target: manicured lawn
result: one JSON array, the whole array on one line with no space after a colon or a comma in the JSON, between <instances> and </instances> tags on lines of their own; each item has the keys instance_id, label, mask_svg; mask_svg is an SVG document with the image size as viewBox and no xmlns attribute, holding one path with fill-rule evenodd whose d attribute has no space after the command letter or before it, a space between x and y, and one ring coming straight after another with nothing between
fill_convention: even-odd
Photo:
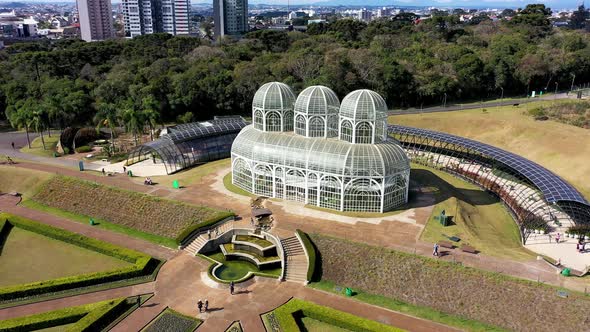
<instances>
[{"instance_id":1,"label":"manicured lawn","mask_svg":"<svg viewBox=\"0 0 590 332\"><path fill-rule=\"evenodd\" d=\"M73 323L71 324L69 324L51 327L39 330L34 331L36 332L65 332L71 327L75 324Z\"/></svg>"},{"instance_id":2,"label":"manicured lawn","mask_svg":"<svg viewBox=\"0 0 590 332\"><path fill-rule=\"evenodd\" d=\"M172 175L160 176L155 176L151 177L153 181L168 188L172 188L172 184L174 180L178 180L181 185L187 187L201 185L203 177L216 173L218 170L229 166L231 162L230 158L225 159L209 162L189 169L183 170Z\"/></svg>"},{"instance_id":3,"label":"manicured lawn","mask_svg":"<svg viewBox=\"0 0 590 332\"><path fill-rule=\"evenodd\" d=\"M520 240L520 234L517 225L499 199L493 196L474 185L441 171L413 164L412 181L417 181L428 187L435 196L437 203L421 236L421 240L432 243L442 240L447 240L451 236L457 236L462 240L456 245L468 244L485 254L505 258L517 260L527 260L535 258L535 254L522 247ZM435 218L444 210L447 216L452 216L451 225L444 227Z\"/></svg>"},{"instance_id":4,"label":"manicured lawn","mask_svg":"<svg viewBox=\"0 0 590 332\"><path fill-rule=\"evenodd\" d=\"M304 331L313 332L346 332L351 330L346 329L331 325L315 319L308 317L303 317L299 319L300 323L304 328Z\"/></svg>"},{"instance_id":5,"label":"manicured lawn","mask_svg":"<svg viewBox=\"0 0 590 332\"><path fill-rule=\"evenodd\" d=\"M354 289L354 299L363 302L407 314L413 316L455 327L469 331L504 331L503 329L495 327L476 321L443 313L431 308L414 305L383 296L370 294ZM309 284L310 287L332 293L339 294L345 297L344 290L345 287L337 286L332 282L323 280Z\"/></svg>"},{"instance_id":6,"label":"manicured lawn","mask_svg":"<svg viewBox=\"0 0 590 332\"><path fill-rule=\"evenodd\" d=\"M8 166L0 165L0 192L6 193L16 191L26 196L30 196L35 194L43 183L54 176L50 173Z\"/></svg>"},{"instance_id":7,"label":"manicured lawn","mask_svg":"<svg viewBox=\"0 0 590 332\"><path fill-rule=\"evenodd\" d=\"M20 151L22 152L44 157L54 157L54 152L56 152L56 147L59 140L59 131L52 132L52 137L47 136L44 132L44 137L45 145L46 149L43 149L42 141L40 136L31 141L31 148L30 150L26 144Z\"/></svg>"},{"instance_id":8,"label":"manicured lawn","mask_svg":"<svg viewBox=\"0 0 590 332\"><path fill-rule=\"evenodd\" d=\"M236 238L237 241L251 242L263 248L265 248L273 245L273 243L267 240L259 238L254 236L244 235L237 235Z\"/></svg>"},{"instance_id":9,"label":"manicured lawn","mask_svg":"<svg viewBox=\"0 0 590 332\"><path fill-rule=\"evenodd\" d=\"M0 260L0 286L20 284L88 273L113 270L131 265L130 263L93 251L59 241L28 231L15 227L10 232L2 249Z\"/></svg>"},{"instance_id":10,"label":"manicured lawn","mask_svg":"<svg viewBox=\"0 0 590 332\"><path fill-rule=\"evenodd\" d=\"M553 121L537 121L526 113L532 108L544 105L552 105L555 101L543 101L518 106L490 107L484 112L480 109L449 112L401 115L390 116L389 121L393 123L441 131L470 138L493 145L520 155L536 162L558 174L578 188L586 197L590 199L590 164L587 159L590 154L590 131L586 129ZM565 103L571 101L556 101L557 103Z\"/></svg>"}]
</instances>

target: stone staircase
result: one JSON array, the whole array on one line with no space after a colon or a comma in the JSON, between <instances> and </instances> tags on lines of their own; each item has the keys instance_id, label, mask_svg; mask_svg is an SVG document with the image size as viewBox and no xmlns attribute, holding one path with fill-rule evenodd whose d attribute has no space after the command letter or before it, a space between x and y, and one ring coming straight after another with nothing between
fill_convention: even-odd
<instances>
[{"instance_id":1,"label":"stone staircase","mask_svg":"<svg viewBox=\"0 0 590 332\"><path fill-rule=\"evenodd\" d=\"M288 281L297 282L306 284L307 282L308 259L301 243L296 236L291 236L293 237L285 238L280 240L284 251L285 259L284 272L285 280Z\"/></svg>"},{"instance_id":2,"label":"stone staircase","mask_svg":"<svg viewBox=\"0 0 590 332\"><path fill-rule=\"evenodd\" d=\"M187 252L192 256L196 255L199 251L209 240L209 235L206 230L201 232L193 234L192 237L182 249ZM216 227L211 228L210 239L214 239L219 236L232 229L233 229L233 224L231 221L227 221Z\"/></svg>"}]
</instances>

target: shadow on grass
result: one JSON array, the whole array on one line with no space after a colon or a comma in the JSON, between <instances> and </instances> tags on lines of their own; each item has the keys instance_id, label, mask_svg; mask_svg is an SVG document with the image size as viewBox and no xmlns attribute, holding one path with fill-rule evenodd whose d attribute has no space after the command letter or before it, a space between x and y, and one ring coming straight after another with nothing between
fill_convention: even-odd
<instances>
[{"instance_id":1,"label":"shadow on grass","mask_svg":"<svg viewBox=\"0 0 590 332\"><path fill-rule=\"evenodd\" d=\"M436 174L426 169L418 169L412 168L410 176L410 187L408 197L408 203L392 211L424 207L435 205L453 197L472 205L492 205L500 202L499 198L487 191L461 188L458 188L443 179ZM425 199L424 195L428 195L434 199L434 203L431 199Z\"/></svg>"}]
</instances>

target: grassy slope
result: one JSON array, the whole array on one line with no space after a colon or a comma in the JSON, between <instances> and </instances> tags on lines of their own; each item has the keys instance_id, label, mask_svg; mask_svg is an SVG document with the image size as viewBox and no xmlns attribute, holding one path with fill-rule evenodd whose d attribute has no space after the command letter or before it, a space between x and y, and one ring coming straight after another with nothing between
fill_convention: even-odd
<instances>
[{"instance_id":1,"label":"grassy slope","mask_svg":"<svg viewBox=\"0 0 590 332\"><path fill-rule=\"evenodd\" d=\"M27 196L33 196L38 190L40 185L54 176L50 173L19 168L8 166L4 166L0 165L0 192L10 192L15 191Z\"/></svg>"},{"instance_id":2,"label":"grassy slope","mask_svg":"<svg viewBox=\"0 0 590 332\"><path fill-rule=\"evenodd\" d=\"M113 270L131 265L121 260L56 240L15 227L11 231L3 247L0 262L0 287L11 285L20 284L96 272Z\"/></svg>"},{"instance_id":3,"label":"grassy slope","mask_svg":"<svg viewBox=\"0 0 590 332\"><path fill-rule=\"evenodd\" d=\"M413 171L414 180L430 185L439 203L434 207L433 212L424 231L421 236L422 241L435 242L448 239L445 236L457 236L461 239L460 244L470 244L483 253L489 255L518 260L524 260L534 258L534 254L530 252L521 246L519 230L515 222L499 200L474 185L443 172L417 165L413 165L413 170L424 170L420 172ZM446 211L446 216L453 216L453 224L444 228L434 217L439 215L442 210Z\"/></svg>"},{"instance_id":4,"label":"grassy slope","mask_svg":"<svg viewBox=\"0 0 590 332\"><path fill-rule=\"evenodd\" d=\"M223 181L225 188L234 193L245 196L250 197L257 197L257 196L250 193L237 186L232 183L232 175L230 171L229 173L224 176Z\"/></svg>"},{"instance_id":5,"label":"grassy slope","mask_svg":"<svg viewBox=\"0 0 590 332\"><path fill-rule=\"evenodd\" d=\"M40 137L35 138L31 143L31 149L28 148L28 146L21 148L21 152L35 155L45 157L53 157L53 153L56 151L56 147L59 140L59 132L54 132L50 138L44 133L44 137L46 149L43 149L42 141Z\"/></svg>"},{"instance_id":6,"label":"grassy slope","mask_svg":"<svg viewBox=\"0 0 590 332\"><path fill-rule=\"evenodd\" d=\"M455 327L469 331L503 331L503 329L491 326L487 324L443 313L434 309L427 307L414 305L383 296L371 294L354 289L354 299L363 302L403 313L413 316ZM332 282L323 280L319 282L309 284L310 287L332 293L339 294L344 296L344 287L339 286L337 291L337 286Z\"/></svg>"},{"instance_id":7,"label":"grassy slope","mask_svg":"<svg viewBox=\"0 0 590 332\"><path fill-rule=\"evenodd\" d=\"M120 225L115 224L99 218L92 218L96 221L94 227L110 230L134 237L139 238L174 249L178 247L176 240L169 238L148 233ZM58 208L50 207L29 199L25 199L20 204L25 207L68 219L72 221L88 224L89 222L90 216L83 215L69 212Z\"/></svg>"},{"instance_id":8,"label":"grassy slope","mask_svg":"<svg viewBox=\"0 0 590 332\"><path fill-rule=\"evenodd\" d=\"M517 107L510 106L490 108L484 113L481 109L439 113L434 113L393 116L388 119L392 123L431 129L467 137L505 149L532 160L555 172L574 185L588 198L590 198L590 164L587 159L590 154L590 130L576 127L552 121L536 121L531 117L525 114L528 109L544 104L553 103L553 100L528 104Z\"/></svg>"}]
</instances>

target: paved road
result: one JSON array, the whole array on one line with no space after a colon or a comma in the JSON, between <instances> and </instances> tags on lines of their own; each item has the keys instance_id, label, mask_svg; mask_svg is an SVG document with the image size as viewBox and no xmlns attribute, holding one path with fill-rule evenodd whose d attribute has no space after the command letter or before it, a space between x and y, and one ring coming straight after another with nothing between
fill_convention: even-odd
<instances>
[{"instance_id":1,"label":"paved road","mask_svg":"<svg viewBox=\"0 0 590 332\"><path fill-rule=\"evenodd\" d=\"M477 109L488 107L508 106L516 104L521 104L545 100L575 99L575 94L559 93L556 95L549 95L536 98L528 98L512 99L504 101L463 104L449 104L445 107L441 106L436 106L424 108L414 108L393 110L389 112L389 115L417 114L422 113L427 113L444 112L464 110Z\"/></svg>"},{"instance_id":2,"label":"paved road","mask_svg":"<svg viewBox=\"0 0 590 332\"><path fill-rule=\"evenodd\" d=\"M19 150L27 145L27 138L25 132L20 132L13 131L9 132L0 132L0 161L4 161L4 156L8 155L12 158L42 163L55 165L63 167L72 167L77 168L78 166L76 161L60 158L48 158L25 153L20 152ZM29 135L31 142L39 135L36 133L29 133ZM11 143L15 143L15 147L13 150ZM55 134L59 134L56 131Z\"/></svg>"}]
</instances>

